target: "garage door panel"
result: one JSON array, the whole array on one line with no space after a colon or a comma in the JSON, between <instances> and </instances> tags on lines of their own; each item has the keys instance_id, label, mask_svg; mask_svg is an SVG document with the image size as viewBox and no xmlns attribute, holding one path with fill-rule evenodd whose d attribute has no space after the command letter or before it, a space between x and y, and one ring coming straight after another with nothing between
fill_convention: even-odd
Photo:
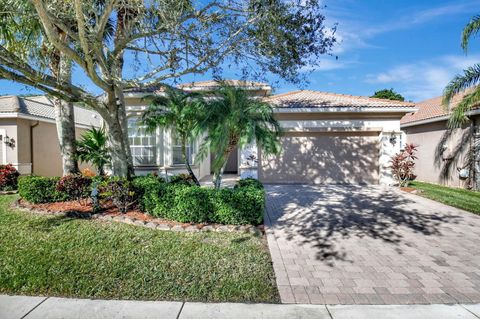
<instances>
[{"instance_id":1,"label":"garage door panel","mask_svg":"<svg viewBox=\"0 0 480 319\"><path fill-rule=\"evenodd\" d=\"M361 136L339 135L305 134L296 133L282 137L282 151L280 155L274 156L262 156L262 164L259 171L261 181L268 183L297 183L320 184L334 183L339 184L378 184L378 136L367 135Z\"/></svg>"}]
</instances>

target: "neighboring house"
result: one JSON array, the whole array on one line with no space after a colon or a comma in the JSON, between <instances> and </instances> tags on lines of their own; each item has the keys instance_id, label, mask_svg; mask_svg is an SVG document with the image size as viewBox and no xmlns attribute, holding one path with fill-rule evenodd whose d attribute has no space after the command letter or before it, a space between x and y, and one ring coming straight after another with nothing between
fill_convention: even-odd
<instances>
[{"instance_id":1,"label":"neighboring house","mask_svg":"<svg viewBox=\"0 0 480 319\"><path fill-rule=\"evenodd\" d=\"M415 171L418 180L455 187L463 187L480 189L480 167L478 167L480 159L480 110L476 110L470 113L470 121L461 128L453 129L448 129L447 124L449 114L442 104L442 97L437 97L416 104L418 111L405 115L401 121L401 128L405 132L407 142L418 146L418 150ZM458 94L451 103L452 109L456 106L463 96Z\"/></svg>"},{"instance_id":2,"label":"neighboring house","mask_svg":"<svg viewBox=\"0 0 480 319\"><path fill-rule=\"evenodd\" d=\"M226 172L246 177L257 177L262 181L268 183L306 183L313 184L336 183L371 184L392 184L392 179L389 165L390 157L401 149L400 119L406 114L415 110L413 103L311 91L297 91L284 94L271 95L271 87L265 83L237 81L233 80L229 84L240 86L251 92L252 96L265 99L275 106L275 114L284 130L284 135L281 140L283 151L279 156L262 156L255 145L250 145L233 153L228 161ZM165 174L176 174L185 171L181 155L181 146L175 136L175 131L160 129L154 134L148 134L142 126L138 124L138 120L146 106L143 97L148 94L162 94L162 89L146 92L133 90L126 93L126 98L130 141L136 172L140 174L155 171ZM218 86L218 82L206 81L180 85L183 89L191 91L211 90ZM200 179L211 174L211 156L193 166L195 172ZM192 143L189 147L192 162L201 140Z\"/></svg>"},{"instance_id":3,"label":"neighboring house","mask_svg":"<svg viewBox=\"0 0 480 319\"><path fill-rule=\"evenodd\" d=\"M55 113L51 100L45 96L20 97L16 96L0 96L0 164L12 163L22 174L32 174L46 176L62 176L61 158L55 122ZM76 134L78 138L82 132L92 126L100 126L102 122L98 114L80 107L75 107Z\"/></svg>"}]
</instances>

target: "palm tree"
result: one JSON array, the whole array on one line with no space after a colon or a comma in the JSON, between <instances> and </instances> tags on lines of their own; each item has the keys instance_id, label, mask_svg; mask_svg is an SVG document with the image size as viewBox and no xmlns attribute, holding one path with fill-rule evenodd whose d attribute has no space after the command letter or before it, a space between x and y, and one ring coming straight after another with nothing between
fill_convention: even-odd
<instances>
[{"instance_id":1,"label":"palm tree","mask_svg":"<svg viewBox=\"0 0 480 319\"><path fill-rule=\"evenodd\" d=\"M104 128L98 128L92 127L83 134L81 140L77 142L77 158L82 162L90 162L97 168L99 175L104 176L105 174L105 167L110 161L110 157L109 150L107 144L108 139Z\"/></svg>"},{"instance_id":2,"label":"palm tree","mask_svg":"<svg viewBox=\"0 0 480 319\"><path fill-rule=\"evenodd\" d=\"M476 64L466 69L462 74L460 74L454 77L444 90L443 102L445 106L449 106L454 96L460 93L465 92L463 97L459 104L453 109L449 121L449 126L453 128L458 127L468 121L467 113L474 107L479 105L480 101L480 73L480 64ZM478 15L473 17L463 30L462 37L462 41L461 45L465 53L467 52L469 44L469 40L480 32L480 15Z\"/></svg>"},{"instance_id":3,"label":"palm tree","mask_svg":"<svg viewBox=\"0 0 480 319\"><path fill-rule=\"evenodd\" d=\"M187 145L192 142L199 132L199 117L203 102L202 98L198 94L192 93L187 93L181 90L168 87L165 90L165 96L159 95L145 97L150 101L150 106L144 113L141 122L146 125L149 132L153 132L159 127L174 129L180 140L181 146L182 157L189 174L196 185L200 184L191 167L190 159L187 150Z\"/></svg>"},{"instance_id":4,"label":"palm tree","mask_svg":"<svg viewBox=\"0 0 480 319\"><path fill-rule=\"evenodd\" d=\"M273 115L273 109L271 105L257 98L250 96L244 89L221 82L220 88L212 94L214 95L205 108L204 117L201 127L209 133L205 143L202 145L200 153L205 156L205 150L209 149L215 156L213 163L214 179L215 188L220 188L221 184L222 175L231 152L238 146L242 147L255 141L261 147L265 154L277 154L280 150L279 138L280 134L280 125Z\"/></svg>"}]
</instances>

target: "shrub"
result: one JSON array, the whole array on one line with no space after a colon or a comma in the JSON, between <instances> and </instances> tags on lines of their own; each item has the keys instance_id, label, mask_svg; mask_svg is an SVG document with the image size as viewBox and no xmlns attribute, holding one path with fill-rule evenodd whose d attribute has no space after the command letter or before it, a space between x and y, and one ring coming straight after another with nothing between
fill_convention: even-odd
<instances>
[{"instance_id":1,"label":"shrub","mask_svg":"<svg viewBox=\"0 0 480 319\"><path fill-rule=\"evenodd\" d=\"M251 186L234 189L222 189L218 190L213 194L215 215L213 219L218 223L227 224L247 224L258 225L263 221L263 217L265 204L265 195L263 189L259 189Z\"/></svg>"},{"instance_id":2,"label":"shrub","mask_svg":"<svg viewBox=\"0 0 480 319\"><path fill-rule=\"evenodd\" d=\"M68 194L56 191L57 182L61 179L58 177L51 177L29 176L23 176L19 178L18 184L18 188L20 196L24 199L32 203L46 203L51 202L64 201L69 200Z\"/></svg>"},{"instance_id":3,"label":"shrub","mask_svg":"<svg viewBox=\"0 0 480 319\"><path fill-rule=\"evenodd\" d=\"M241 179L238 181L234 187L234 188L249 187L253 187L257 189L264 189L264 188L263 184L258 180L253 178L248 177L250 178Z\"/></svg>"},{"instance_id":4,"label":"shrub","mask_svg":"<svg viewBox=\"0 0 480 319\"><path fill-rule=\"evenodd\" d=\"M182 173L182 174L175 175L171 177L170 178L170 183L173 184L178 184L190 186L196 185L191 175Z\"/></svg>"},{"instance_id":5,"label":"shrub","mask_svg":"<svg viewBox=\"0 0 480 319\"><path fill-rule=\"evenodd\" d=\"M404 150L394 155L391 160L391 170L394 178L398 183L398 187L404 187L408 186L409 181L414 179L415 176L413 172L415 164L415 160L418 158L415 155L417 148L414 144L407 144Z\"/></svg>"},{"instance_id":6,"label":"shrub","mask_svg":"<svg viewBox=\"0 0 480 319\"><path fill-rule=\"evenodd\" d=\"M184 185L180 185L175 187L174 188L174 201L173 208L167 214L167 218L181 222L189 222L200 223L213 221L213 206L210 194L212 189L202 188L197 186L191 187Z\"/></svg>"},{"instance_id":7,"label":"shrub","mask_svg":"<svg viewBox=\"0 0 480 319\"><path fill-rule=\"evenodd\" d=\"M103 196L111 200L121 213L126 213L129 208L133 206L136 202L136 195L134 187L132 182L124 178L112 177L106 181L103 190Z\"/></svg>"},{"instance_id":8,"label":"shrub","mask_svg":"<svg viewBox=\"0 0 480 319\"><path fill-rule=\"evenodd\" d=\"M12 165L10 164L6 164L8 165L0 165L0 190L4 191L15 190L17 189L18 183L18 178L20 175L16 168Z\"/></svg>"},{"instance_id":9,"label":"shrub","mask_svg":"<svg viewBox=\"0 0 480 319\"><path fill-rule=\"evenodd\" d=\"M89 198L91 191L92 178L77 174L75 175L68 175L61 177L57 183L56 188L56 192L62 192L68 195L70 199L79 201L83 198Z\"/></svg>"},{"instance_id":10,"label":"shrub","mask_svg":"<svg viewBox=\"0 0 480 319\"><path fill-rule=\"evenodd\" d=\"M133 181L133 186L135 190L138 201L139 208L143 211L147 212L152 214L158 201L158 197L162 192L162 188L166 186L165 180L157 176L153 175L149 175L145 176L136 177Z\"/></svg>"},{"instance_id":11,"label":"shrub","mask_svg":"<svg viewBox=\"0 0 480 319\"><path fill-rule=\"evenodd\" d=\"M147 191L143 196L144 204L145 211L157 217L183 222L192 222L199 223L210 222L226 224L252 224L256 225L261 223L263 219L264 205L264 190L250 186L246 187L239 187L235 189L222 189L218 190L210 188L204 188L196 186L189 186L181 184L175 184L163 183L157 185L154 192Z\"/></svg>"}]
</instances>

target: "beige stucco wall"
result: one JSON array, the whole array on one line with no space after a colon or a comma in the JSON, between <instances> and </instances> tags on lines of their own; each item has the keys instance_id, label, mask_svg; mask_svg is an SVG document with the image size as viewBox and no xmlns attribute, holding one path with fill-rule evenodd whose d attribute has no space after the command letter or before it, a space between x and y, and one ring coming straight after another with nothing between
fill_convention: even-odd
<instances>
[{"instance_id":1,"label":"beige stucco wall","mask_svg":"<svg viewBox=\"0 0 480 319\"><path fill-rule=\"evenodd\" d=\"M62 176L62 164L57 132L55 123L39 122L37 126L33 128L33 164L32 166L33 174L44 176ZM78 140L86 129L78 128L76 130L76 137ZM90 165L82 163L79 169L83 169L87 167L91 168Z\"/></svg>"},{"instance_id":2,"label":"beige stucco wall","mask_svg":"<svg viewBox=\"0 0 480 319\"><path fill-rule=\"evenodd\" d=\"M418 150L415 171L418 180L433 183L441 184L453 187L466 187L468 182L460 179L458 169L464 168L468 161L468 152L471 146L472 140L471 136L472 130L470 123L464 125L464 127L452 130L447 130L447 121L439 121L431 123L403 128L406 134L407 142L412 143L418 146Z\"/></svg>"}]
</instances>

